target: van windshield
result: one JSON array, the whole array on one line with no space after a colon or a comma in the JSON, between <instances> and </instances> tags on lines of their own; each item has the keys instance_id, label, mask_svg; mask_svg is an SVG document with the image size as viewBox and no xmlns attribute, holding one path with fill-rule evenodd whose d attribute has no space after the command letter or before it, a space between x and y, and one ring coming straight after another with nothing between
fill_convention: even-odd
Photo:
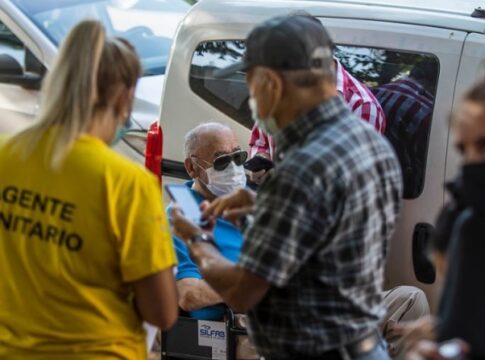
<instances>
[{"instance_id":1,"label":"van windshield","mask_svg":"<svg viewBox=\"0 0 485 360\"><path fill-rule=\"evenodd\" d=\"M76 24L85 19L95 19L101 21L105 27L108 35L122 37L130 41L135 47L142 61L145 75L159 75L164 74L167 63L172 41L178 24L182 19L194 1L188 0L68 0L64 1L52 0L12 0L57 47Z\"/></svg>"}]
</instances>

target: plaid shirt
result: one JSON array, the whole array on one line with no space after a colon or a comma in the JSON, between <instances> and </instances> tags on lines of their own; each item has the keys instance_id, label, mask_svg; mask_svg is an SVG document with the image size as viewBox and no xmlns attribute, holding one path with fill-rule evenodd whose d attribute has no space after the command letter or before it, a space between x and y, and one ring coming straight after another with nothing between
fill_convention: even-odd
<instances>
[{"instance_id":1,"label":"plaid shirt","mask_svg":"<svg viewBox=\"0 0 485 360\"><path fill-rule=\"evenodd\" d=\"M258 193L253 224L247 229L239 266L262 277L272 285L265 298L249 312L250 333L260 353L269 358L286 358L295 359L302 354L315 356L349 342L377 327L380 319L385 313L381 305L384 265L390 237L393 231L401 199L402 182L399 164L389 143L367 124L354 117L339 96L322 104L281 131L277 136L278 148L274 173L262 185Z\"/></svg>"},{"instance_id":2,"label":"plaid shirt","mask_svg":"<svg viewBox=\"0 0 485 360\"><path fill-rule=\"evenodd\" d=\"M424 173L427 150L427 139L430 127L433 110L434 98L420 83L411 77L407 77L388 84L382 85L373 90L380 102L384 110L387 117L392 120L386 130L386 136L393 145L398 155L403 170L405 182L405 197L411 197L418 193L424 181Z\"/></svg>"},{"instance_id":3,"label":"plaid shirt","mask_svg":"<svg viewBox=\"0 0 485 360\"><path fill-rule=\"evenodd\" d=\"M356 116L372 125L380 133L384 133L386 128L386 118L383 109L370 90L363 84L349 73L344 68L336 58L336 81L337 89L344 99L347 105ZM272 160L275 150L275 146L273 138L265 133L255 126L252 130L249 144L251 157L258 153L266 153Z\"/></svg>"}]
</instances>

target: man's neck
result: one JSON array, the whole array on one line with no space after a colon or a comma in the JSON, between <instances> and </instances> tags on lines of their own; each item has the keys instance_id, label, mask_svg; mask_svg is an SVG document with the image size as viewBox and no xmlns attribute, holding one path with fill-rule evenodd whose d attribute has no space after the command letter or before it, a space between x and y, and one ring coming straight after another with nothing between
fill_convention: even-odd
<instances>
[{"instance_id":1,"label":"man's neck","mask_svg":"<svg viewBox=\"0 0 485 360\"><path fill-rule=\"evenodd\" d=\"M295 97L294 101L285 109L278 118L277 124L280 129L284 129L292 123L322 103L338 95L338 93L335 87L326 92L325 95L317 97L307 96L301 96Z\"/></svg>"},{"instance_id":2,"label":"man's neck","mask_svg":"<svg viewBox=\"0 0 485 360\"><path fill-rule=\"evenodd\" d=\"M192 190L193 190L201 195L204 199L209 201L210 202L211 202L217 197L211 193L198 179L194 179L193 185L192 186Z\"/></svg>"}]
</instances>

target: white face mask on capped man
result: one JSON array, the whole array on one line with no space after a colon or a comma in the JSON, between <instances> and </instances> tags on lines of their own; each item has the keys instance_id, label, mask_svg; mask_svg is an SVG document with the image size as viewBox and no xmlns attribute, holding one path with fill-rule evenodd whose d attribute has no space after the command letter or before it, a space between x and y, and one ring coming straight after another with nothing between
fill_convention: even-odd
<instances>
[{"instance_id":1,"label":"white face mask on capped man","mask_svg":"<svg viewBox=\"0 0 485 360\"><path fill-rule=\"evenodd\" d=\"M205 169L208 178L208 182L209 183L205 184L209 191L216 196L220 196L225 195L234 191L246 187L246 176L244 168L242 165L238 166L232 160L229 165L225 169L221 171L216 170L212 167Z\"/></svg>"},{"instance_id":2,"label":"white face mask on capped man","mask_svg":"<svg viewBox=\"0 0 485 360\"><path fill-rule=\"evenodd\" d=\"M260 118L258 110L258 105L256 100L254 97L250 97L249 101L249 105L252 115L253 120L255 121L257 127L267 134L271 136L275 136L279 131L275 118L271 116L265 119Z\"/></svg>"}]
</instances>

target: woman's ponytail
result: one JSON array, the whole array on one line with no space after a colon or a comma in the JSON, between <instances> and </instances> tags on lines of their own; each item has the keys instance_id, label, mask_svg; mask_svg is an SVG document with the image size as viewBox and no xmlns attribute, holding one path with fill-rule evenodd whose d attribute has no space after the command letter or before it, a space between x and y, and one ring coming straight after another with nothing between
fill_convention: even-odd
<instances>
[{"instance_id":1,"label":"woman's ponytail","mask_svg":"<svg viewBox=\"0 0 485 360\"><path fill-rule=\"evenodd\" d=\"M82 133L87 131L91 125L96 112L110 103L108 98L111 94L116 93L115 89L126 85L123 76L115 76L127 67L137 70L131 75L136 77L132 82L132 87L136 83L136 79L141 73L140 63L131 45L115 40L107 40L104 27L97 21L83 21L72 30L62 44L56 62L46 77L42 89L42 98L41 111L36 124L20 133L15 138L15 146L26 155L32 153L42 137L48 133L48 150L45 155L48 163L52 168L58 168L77 137ZM113 52L117 53L118 57L113 57Z\"/></svg>"}]
</instances>

